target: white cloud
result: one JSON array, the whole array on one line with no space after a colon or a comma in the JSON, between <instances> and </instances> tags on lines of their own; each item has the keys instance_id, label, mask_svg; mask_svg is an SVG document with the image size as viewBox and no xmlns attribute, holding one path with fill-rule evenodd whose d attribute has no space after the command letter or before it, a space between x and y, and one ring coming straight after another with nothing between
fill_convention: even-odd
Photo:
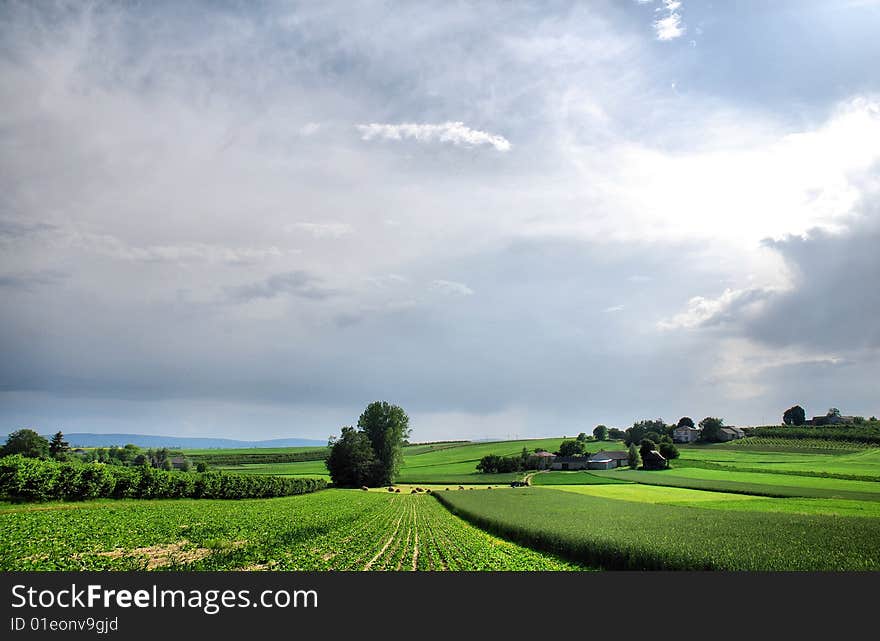
<instances>
[{"instance_id":1,"label":"white cloud","mask_svg":"<svg viewBox=\"0 0 880 641\"><path fill-rule=\"evenodd\" d=\"M389 124L372 123L356 125L364 140L371 140L377 138L391 140L413 139L419 142L449 142L455 145L475 146L487 144L502 152L510 151L511 146L510 142L502 136L469 128L462 122L447 122L439 124L411 123Z\"/></svg>"},{"instance_id":2,"label":"white cloud","mask_svg":"<svg viewBox=\"0 0 880 641\"><path fill-rule=\"evenodd\" d=\"M300 222L287 226L288 231L298 230L307 232L315 238L339 238L354 232L354 228L350 225L346 223L324 223Z\"/></svg>"},{"instance_id":3,"label":"white cloud","mask_svg":"<svg viewBox=\"0 0 880 641\"><path fill-rule=\"evenodd\" d=\"M686 33L686 26L682 21L682 17L679 11L683 4L678 0L663 0L663 6L656 10L664 14L654 22L654 26L657 39L661 41L668 41L678 38Z\"/></svg>"},{"instance_id":4,"label":"white cloud","mask_svg":"<svg viewBox=\"0 0 880 641\"><path fill-rule=\"evenodd\" d=\"M282 257L285 252L275 246L263 247L235 247L202 243L198 242L192 243L158 244L139 246L131 244L114 235L77 232L61 234L56 241L57 245L74 247L124 261L141 262L187 263L198 262L236 264L250 264Z\"/></svg>"},{"instance_id":5,"label":"white cloud","mask_svg":"<svg viewBox=\"0 0 880 641\"><path fill-rule=\"evenodd\" d=\"M776 348L763 345L745 338L728 338L720 341L716 354L718 359L707 375L705 382L710 385L721 385L729 398L741 400L756 398L768 393L770 387L762 380L764 374L772 370L789 366L826 365L836 366L845 363L844 359L832 353L812 351L797 347Z\"/></svg>"},{"instance_id":6,"label":"white cloud","mask_svg":"<svg viewBox=\"0 0 880 641\"><path fill-rule=\"evenodd\" d=\"M671 319L661 320L657 325L659 329L667 330L674 329L691 329L719 324L732 318L734 314L738 316L757 312L768 297L772 294L773 290L762 288L732 289L727 287L721 295L715 298L696 296L691 298L685 311L675 315Z\"/></svg>"},{"instance_id":7,"label":"white cloud","mask_svg":"<svg viewBox=\"0 0 880 641\"><path fill-rule=\"evenodd\" d=\"M616 306L611 306L604 309L603 310L604 313L612 313L621 311L625 308L624 307L623 305L614 305Z\"/></svg>"},{"instance_id":8,"label":"white cloud","mask_svg":"<svg viewBox=\"0 0 880 641\"><path fill-rule=\"evenodd\" d=\"M432 283L432 288L446 295L463 296L470 296L474 294L473 290L465 284L459 282L444 280L434 280Z\"/></svg>"}]
</instances>

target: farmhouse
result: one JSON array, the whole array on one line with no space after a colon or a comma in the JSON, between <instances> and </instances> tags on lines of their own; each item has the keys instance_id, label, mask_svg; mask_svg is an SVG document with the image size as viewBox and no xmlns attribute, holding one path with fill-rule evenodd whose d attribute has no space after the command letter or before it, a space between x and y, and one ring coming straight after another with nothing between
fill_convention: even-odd
<instances>
[{"instance_id":1,"label":"farmhouse","mask_svg":"<svg viewBox=\"0 0 880 641\"><path fill-rule=\"evenodd\" d=\"M824 416L815 416L810 420L806 421L807 425L819 426L830 425L850 425L856 422L856 416L830 415L826 415Z\"/></svg>"},{"instance_id":2,"label":"farmhouse","mask_svg":"<svg viewBox=\"0 0 880 641\"><path fill-rule=\"evenodd\" d=\"M683 425L674 429L673 434L673 440L677 443L688 443L696 441L700 438L701 431L699 428Z\"/></svg>"},{"instance_id":3,"label":"farmhouse","mask_svg":"<svg viewBox=\"0 0 880 641\"><path fill-rule=\"evenodd\" d=\"M725 442L742 438L745 436L743 430L739 428L731 426L725 426L720 429L718 437L720 441Z\"/></svg>"},{"instance_id":4,"label":"farmhouse","mask_svg":"<svg viewBox=\"0 0 880 641\"><path fill-rule=\"evenodd\" d=\"M643 466L643 470L658 470L665 469L668 465L666 458L657 451L653 450L642 456Z\"/></svg>"},{"instance_id":5,"label":"farmhouse","mask_svg":"<svg viewBox=\"0 0 880 641\"><path fill-rule=\"evenodd\" d=\"M556 457L553 453L545 451L540 452L536 452L530 455L530 457L534 463L536 468L541 470L549 468Z\"/></svg>"},{"instance_id":6,"label":"farmhouse","mask_svg":"<svg viewBox=\"0 0 880 641\"><path fill-rule=\"evenodd\" d=\"M601 470L612 469L618 467L624 467L628 465L628 453L624 451L601 451L589 457L588 469L594 469Z\"/></svg>"},{"instance_id":7,"label":"farmhouse","mask_svg":"<svg viewBox=\"0 0 880 641\"><path fill-rule=\"evenodd\" d=\"M551 466L551 470L581 470L588 469L589 463L589 458L585 456L556 456L553 460Z\"/></svg>"}]
</instances>

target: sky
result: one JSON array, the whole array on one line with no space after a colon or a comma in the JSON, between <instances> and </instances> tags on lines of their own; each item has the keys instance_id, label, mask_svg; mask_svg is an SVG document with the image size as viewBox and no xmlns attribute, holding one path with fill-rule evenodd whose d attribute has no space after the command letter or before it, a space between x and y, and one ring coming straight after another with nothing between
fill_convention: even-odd
<instances>
[{"instance_id":1,"label":"sky","mask_svg":"<svg viewBox=\"0 0 880 641\"><path fill-rule=\"evenodd\" d=\"M370 401L387 399L408 411L414 440L533 437L589 432L597 424L625 427L640 419L718 416L733 425L778 423L785 408L800 403L810 416L838 406L844 414L880 415L880 199L880 0L731 0L611 0L591 2L3 2L0 12L0 431L116 432L251 439L295 437L324 439L353 422Z\"/></svg>"}]
</instances>

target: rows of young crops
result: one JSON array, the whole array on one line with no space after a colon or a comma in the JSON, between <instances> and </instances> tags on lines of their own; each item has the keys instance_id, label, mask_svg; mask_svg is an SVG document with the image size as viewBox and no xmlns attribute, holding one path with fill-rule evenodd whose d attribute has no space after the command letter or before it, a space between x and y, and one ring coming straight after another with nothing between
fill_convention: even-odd
<instances>
[{"instance_id":1,"label":"rows of young crops","mask_svg":"<svg viewBox=\"0 0 880 641\"><path fill-rule=\"evenodd\" d=\"M751 436L746 438L730 442L725 447L740 449L763 449L794 452L826 451L830 453L843 453L856 451L869 448L877 448L876 444L855 441L809 438L795 439L770 436Z\"/></svg>"},{"instance_id":2,"label":"rows of young crops","mask_svg":"<svg viewBox=\"0 0 880 641\"><path fill-rule=\"evenodd\" d=\"M263 570L558 570L581 569L578 565L494 537L453 516L429 495L330 490L291 498L239 501L187 500L141 501L96 501L87 503L0 507L0 570Z\"/></svg>"},{"instance_id":3,"label":"rows of young crops","mask_svg":"<svg viewBox=\"0 0 880 641\"><path fill-rule=\"evenodd\" d=\"M458 515L499 535L585 563L611 569L803 571L832 570L880 570L880 519L873 518L723 510L621 501L548 488L530 488L493 492L460 492L438 493L437 497Z\"/></svg>"}]
</instances>

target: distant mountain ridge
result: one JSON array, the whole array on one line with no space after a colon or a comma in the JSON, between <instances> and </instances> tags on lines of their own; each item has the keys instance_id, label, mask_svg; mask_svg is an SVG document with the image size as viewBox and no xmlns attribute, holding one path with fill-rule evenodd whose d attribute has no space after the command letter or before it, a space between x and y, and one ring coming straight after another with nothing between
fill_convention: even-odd
<instances>
[{"instance_id":1,"label":"distant mountain ridge","mask_svg":"<svg viewBox=\"0 0 880 641\"><path fill-rule=\"evenodd\" d=\"M296 438L287 438L253 441L248 441L222 438L200 437L185 437L130 434L64 433L64 437L71 447L100 447L123 446L130 443L142 448L157 448L164 447L185 449L208 448L267 448L290 447L323 447L327 445L327 440ZM50 439L52 435L43 435Z\"/></svg>"}]
</instances>

